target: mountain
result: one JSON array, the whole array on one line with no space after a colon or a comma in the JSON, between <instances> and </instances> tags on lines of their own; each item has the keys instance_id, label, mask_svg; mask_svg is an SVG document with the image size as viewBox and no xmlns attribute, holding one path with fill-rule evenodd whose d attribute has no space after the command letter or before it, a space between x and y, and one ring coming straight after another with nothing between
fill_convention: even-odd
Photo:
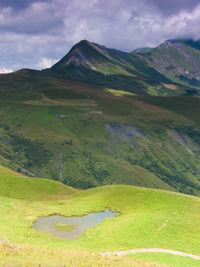
<instances>
[{"instance_id":1,"label":"mountain","mask_svg":"<svg viewBox=\"0 0 200 267\"><path fill-rule=\"evenodd\" d=\"M123 52L86 41L82 41L71 49L69 53L50 69L40 71L24 69L13 73L0 76L0 164L6 166L23 174L34 177L43 177L61 181L67 185L84 189L109 184L124 184L158 188L187 193L196 195L200 195L200 163L199 159L200 147L200 130L199 123L200 101L197 96L199 89L187 86L174 81L161 69L154 70L151 61L157 48L147 54ZM197 50L198 44L187 41L188 48Z\"/></svg>"},{"instance_id":2,"label":"mountain","mask_svg":"<svg viewBox=\"0 0 200 267\"><path fill-rule=\"evenodd\" d=\"M186 41L184 42L189 54L184 53L182 47L180 51L174 46L178 47L182 46L183 41L168 41L156 48L141 48L129 53L107 48L98 44L83 40L77 44L70 50L68 54L52 67L51 71L59 77L81 81L96 85L104 86L115 89L128 91L140 95L197 95L200 93L195 89L198 89L200 85L198 82L198 64L194 63L196 59L188 55L197 50L197 42ZM191 75L191 71L192 67L194 71L194 75ZM188 64L188 60L191 63L187 69Z\"/></svg>"},{"instance_id":3,"label":"mountain","mask_svg":"<svg viewBox=\"0 0 200 267\"><path fill-rule=\"evenodd\" d=\"M174 95L175 91L172 91L167 84L172 84L172 82L161 73L150 66L140 57L135 53L127 53L114 49L110 49L100 45L84 40L74 46L69 53L51 68L51 73L61 78L71 79L74 80L102 86L114 89L123 90L140 95L149 95L154 88L158 95L160 94L168 94ZM181 94L181 92L185 92L185 89L178 85L176 94Z\"/></svg>"},{"instance_id":4,"label":"mountain","mask_svg":"<svg viewBox=\"0 0 200 267\"><path fill-rule=\"evenodd\" d=\"M199 89L200 87L200 41L186 40L168 40L156 48L152 49L150 53L142 55L146 63L167 77L172 81L180 84Z\"/></svg>"},{"instance_id":5,"label":"mountain","mask_svg":"<svg viewBox=\"0 0 200 267\"><path fill-rule=\"evenodd\" d=\"M62 69L63 67L74 66L78 67L79 66L86 67L90 67L94 69L96 69L96 65L97 66L104 63L108 64L110 60L108 53L106 53L106 48L97 44L90 42L86 40L82 40L71 49L68 54L64 57L51 68L54 69Z\"/></svg>"}]
</instances>

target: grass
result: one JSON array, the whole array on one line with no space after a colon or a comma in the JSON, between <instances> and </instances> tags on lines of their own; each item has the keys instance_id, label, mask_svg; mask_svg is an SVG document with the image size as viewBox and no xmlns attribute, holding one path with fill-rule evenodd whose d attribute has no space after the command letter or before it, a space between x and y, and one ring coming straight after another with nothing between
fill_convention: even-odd
<instances>
[{"instance_id":1,"label":"grass","mask_svg":"<svg viewBox=\"0 0 200 267\"><path fill-rule=\"evenodd\" d=\"M71 197L76 194L78 190L64 185L59 182L54 181L45 179L37 178L29 178L19 174L4 167L0 166L0 195L3 196L17 199L32 200L51 200L59 199L63 197Z\"/></svg>"},{"instance_id":2,"label":"grass","mask_svg":"<svg viewBox=\"0 0 200 267\"><path fill-rule=\"evenodd\" d=\"M145 254L141 253L137 253L139 254L129 255L125 257L135 259L142 260L148 262L153 262L159 264L164 264L168 266L179 267L189 267L189 266L193 267L197 267L200 265L199 261L190 258L179 256L162 253L147 253Z\"/></svg>"},{"instance_id":3,"label":"grass","mask_svg":"<svg viewBox=\"0 0 200 267\"><path fill-rule=\"evenodd\" d=\"M56 224L56 228L57 230L66 231L71 231L75 229L75 225L71 225L63 224L59 223L61 224Z\"/></svg>"},{"instance_id":4,"label":"grass","mask_svg":"<svg viewBox=\"0 0 200 267\"><path fill-rule=\"evenodd\" d=\"M163 83L164 86L169 89L173 90L177 90L178 88L178 86L173 84L167 84Z\"/></svg>"},{"instance_id":5,"label":"grass","mask_svg":"<svg viewBox=\"0 0 200 267\"><path fill-rule=\"evenodd\" d=\"M0 265L6 267L14 266L15 267L34 267L38 266L43 267L74 267L78 266L83 267L87 266L90 267L101 267L99 266L107 267L124 267L122 266L131 267L166 267L166 265L154 264L139 260L117 257L114 256L104 257L96 253L86 253L77 251L54 249L35 249L29 246L19 248L15 246L11 248L6 246L2 247L0 245Z\"/></svg>"},{"instance_id":6,"label":"grass","mask_svg":"<svg viewBox=\"0 0 200 267\"><path fill-rule=\"evenodd\" d=\"M71 191L67 192L63 191L63 199L44 201L34 201L29 199L37 199L37 197L28 197L29 201L17 199L7 198L2 196L0 202L1 205L0 236L5 237L12 243L20 244L27 243L34 245L40 244L41 247L45 247L50 246L62 248L75 248L81 250L106 251L124 250L133 248L158 247L179 250L199 254L199 242L196 237L200 231L199 219L200 215L199 211L200 203L198 198L162 191L126 186L105 186L80 192L80 193L71 195ZM107 208L122 215L104 221L93 229L89 230L77 240L73 241L64 240L36 231L32 228L32 224L37 218L57 214L65 216L81 216L90 213L104 210ZM35 179L38 186L43 186L39 180ZM35 196L34 188L26 185L31 190ZM52 187L49 193L53 192L54 188ZM38 192L39 197L41 192Z\"/></svg>"},{"instance_id":7,"label":"grass","mask_svg":"<svg viewBox=\"0 0 200 267\"><path fill-rule=\"evenodd\" d=\"M150 104L164 108L173 112L181 115L187 118L191 121L199 122L199 116L197 115L197 111L199 108L199 104L200 102L198 97L191 97L187 96L189 97L149 97L138 98ZM186 110L185 107L185 106L189 106L190 108Z\"/></svg>"},{"instance_id":8,"label":"grass","mask_svg":"<svg viewBox=\"0 0 200 267\"><path fill-rule=\"evenodd\" d=\"M112 170L113 175L118 183L120 184L124 184L131 185L156 188L174 191L174 189L157 177L151 172L141 167L136 165L134 166L127 162L122 160L118 161L119 160L115 159L115 163L112 163L111 167L108 167L108 171L110 168L110 172ZM123 174L122 171L121 171L123 168Z\"/></svg>"},{"instance_id":9,"label":"grass","mask_svg":"<svg viewBox=\"0 0 200 267\"><path fill-rule=\"evenodd\" d=\"M105 89L105 91L110 93L116 96L132 96L136 94L130 92L119 90L109 89Z\"/></svg>"},{"instance_id":10,"label":"grass","mask_svg":"<svg viewBox=\"0 0 200 267\"><path fill-rule=\"evenodd\" d=\"M23 267L32 266L87 266L119 266L128 266L149 267L153 265L151 264L136 260L128 259L112 256L108 257L104 257L97 253L87 251L93 251L87 247L77 246L76 242L66 240L58 238L36 231L32 228L32 224L38 217L53 214L62 214L67 216L72 215L82 215L94 210L101 210L105 209L105 205L101 206L101 204L94 200L86 201L85 197L78 194L77 190L69 188L62 184L45 179L28 178L3 167L0 167L0 182L2 186L0 192L0 239L2 243L0 245L0 266L7 266ZM59 224L55 226L60 230L71 230L75 227L72 225L67 225ZM76 199L75 197L76 193L80 196ZM58 193L56 186L59 185ZM41 199L41 191L43 197Z\"/></svg>"},{"instance_id":11,"label":"grass","mask_svg":"<svg viewBox=\"0 0 200 267\"><path fill-rule=\"evenodd\" d=\"M44 264L45 259L48 264L55 262L55 266L59 266L61 261L63 265L70 266L71 262L76 266L82 260L83 263L87 261L89 254L91 266L101 266L100 262L106 266L121 266L120 264L127 266L136 263L136 266L146 266L142 262L132 261L132 259L110 258L106 259L98 256L98 252L126 250L136 248L161 248L177 250L194 254L200 255L200 245L198 237L200 233L200 202L199 198L166 191L128 186L105 186L79 192L65 191L66 186L60 184L63 189L62 194L59 199L53 199L54 188L50 186L49 191L50 200L38 200L40 196L40 192L36 192L34 187L25 183L23 191L29 191L29 196L25 194L22 199L11 198L9 194L6 197L4 192L0 192L0 240L4 239L8 240L5 245L0 247L4 252L1 253L0 262L6 266L10 266L15 262L17 267L27 262L27 266L34 266L37 262ZM80 216L85 215L91 212L97 212L107 209L120 213L118 217L106 219L98 225L91 229L89 229L80 237L76 240L68 240L53 236L33 229L32 224L40 217L44 217L52 215L73 216ZM28 179L30 178L19 177L14 173L7 170L7 176L11 175L16 184L22 182L18 179ZM45 187L50 181L44 179L46 185L42 183L40 179L34 179L35 183L40 187ZM1 167L2 176L6 173L6 169ZM5 178L5 182L9 184L9 180ZM92 250L95 254L91 257ZM187 258L182 261L187 263ZM40 260L45 253L44 259ZM56 257L49 255L53 253ZM66 252L68 256L64 258ZM37 254L36 258L33 257Z\"/></svg>"}]
</instances>

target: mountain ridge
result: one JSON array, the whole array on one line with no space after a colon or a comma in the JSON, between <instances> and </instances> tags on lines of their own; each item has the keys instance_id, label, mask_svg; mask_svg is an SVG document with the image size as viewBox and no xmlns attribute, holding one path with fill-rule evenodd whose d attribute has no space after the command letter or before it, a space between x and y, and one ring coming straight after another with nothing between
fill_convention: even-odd
<instances>
[{"instance_id":1,"label":"mountain ridge","mask_svg":"<svg viewBox=\"0 0 200 267\"><path fill-rule=\"evenodd\" d=\"M109 48L87 40L83 40L78 43L59 61L50 69L50 72L63 78L82 81L87 83L110 87L114 89L129 91L129 92L144 95L198 95L200 87L200 68L198 64L197 59L192 57L189 53L198 53L200 63L200 53L197 49L199 43L189 40L168 40L155 48L143 48L130 52L125 52L118 50ZM176 90L171 90L172 87L177 88ZM133 89L134 86L137 90ZM182 62L184 63L182 67Z\"/></svg>"},{"instance_id":2,"label":"mountain ridge","mask_svg":"<svg viewBox=\"0 0 200 267\"><path fill-rule=\"evenodd\" d=\"M200 88L200 45L199 41L195 42L190 40L168 40L152 50L151 53L147 55L142 55L146 63L156 69L161 73L167 77L172 81L176 83L188 86L196 89Z\"/></svg>"},{"instance_id":3,"label":"mountain ridge","mask_svg":"<svg viewBox=\"0 0 200 267\"><path fill-rule=\"evenodd\" d=\"M54 76L59 78L82 82L100 86L104 86L113 89L127 91L139 95L171 96L200 95L200 41L186 40L168 40L154 48L139 48L131 52L125 52L113 48L109 48L87 40L82 40L73 46L67 54L49 69L45 69L37 73L46 76Z\"/></svg>"}]
</instances>

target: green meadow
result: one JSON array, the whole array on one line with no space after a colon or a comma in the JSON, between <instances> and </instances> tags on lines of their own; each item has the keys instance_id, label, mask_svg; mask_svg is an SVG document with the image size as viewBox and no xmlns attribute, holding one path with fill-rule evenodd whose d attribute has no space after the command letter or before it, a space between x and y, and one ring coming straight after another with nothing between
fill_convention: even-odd
<instances>
[{"instance_id":1,"label":"green meadow","mask_svg":"<svg viewBox=\"0 0 200 267\"><path fill-rule=\"evenodd\" d=\"M70 267L70 259L78 262L83 255L83 262L89 257L91 261L91 266L101 266L99 262L106 262L105 257L100 256L100 252L127 250L135 248L156 248L171 249L190 253L200 255L200 242L198 238L200 231L200 202L199 198L166 191L122 185L115 185L99 187L92 189L81 191L75 190L60 183L45 179L28 178L19 175L1 166L0 171L0 177L4 182L4 189L0 193L0 240L7 239L6 243L0 247L4 252L1 253L0 262L4 263L8 266L16 262L25 264L25 260L29 262L26 266L37 266L35 262L45 263L36 256L36 262L30 254L31 251L40 255L47 251L45 258L50 267L52 256L47 256L52 250L60 255L59 261ZM88 230L76 240L67 240L34 230L31 225L40 217L44 217L52 215L75 216L85 215L94 212L104 211L107 208L118 213L118 217L106 219L98 225L93 228ZM137 260L111 256L107 261L110 265L105 264L102 266L116 266L113 257L123 265L122 262L127 260L127 267L130 262L138 264L137 266L145 266L143 261ZM170 260L160 256L163 263L170 264ZM65 263L64 254L69 251L68 258ZM182 261L187 263L188 258L182 258ZM15 186L10 187L11 179ZM54 266L60 266L58 262ZM9 254L9 259L5 256ZM149 258L149 262L154 261ZM20 191L16 194L16 190ZM95 259L96 256L99 260Z\"/></svg>"}]
</instances>

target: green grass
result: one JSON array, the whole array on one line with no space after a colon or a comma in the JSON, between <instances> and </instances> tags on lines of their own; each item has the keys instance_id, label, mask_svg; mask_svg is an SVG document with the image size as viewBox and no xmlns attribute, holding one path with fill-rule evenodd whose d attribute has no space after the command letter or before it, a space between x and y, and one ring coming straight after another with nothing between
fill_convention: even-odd
<instances>
[{"instance_id":1,"label":"green grass","mask_svg":"<svg viewBox=\"0 0 200 267\"><path fill-rule=\"evenodd\" d=\"M49 195L45 197L45 201L39 200L41 195L35 187L25 183L22 189L18 186L13 192L13 198L6 196L5 191L0 191L0 239L6 238L9 243L13 244L12 249L6 244L4 249L8 252L3 252L0 258L0 262L12 264L13 261L21 263L26 259L31 264L27 266L34 266L33 262L43 262L38 256L35 260L30 256L30 252L42 254L46 251L45 260L55 262L55 266L60 266L57 260L47 255L52 251L60 257L60 262L64 262L63 250L70 250L66 262L73 261L72 253L75 253L74 263L77 263L83 256L83 262L87 259L87 255L83 252L92 252L118 251L136 248L157 248L172 249L190 253L200 255L200 245L198 237L200 233L200 202L199 198L166 191L128 186L105 186L79 192L72 189L65 191L66 186L59 184L62 189L59 193L59 199L53 197L54 193L53 187L49 189ZM89 229L80 237L76 240L68 240L53 236L33 229L32 224L40 217L44 217L52 215L73 216L81 216L93 212L104 211L106 208L119 214L118 217L106 219L98 225L91 229ZM51 181L43 179L43 184L40 179L19 177L11 171L1 168L0 171L5 180L5 184L10 185L10 181L7 177L11 177L12 181L16 184L22 185L20 179L26 179L34 182L38 184L37 188L46 187ZM15 190L23 190L24 194L22 198L14 198ZM114 265L113 259L108 258L107 263L110 259L110 266ZM96 262L105 261L101 256ZM187 258L182 260L185 265L188 262ZM91 265L94 261L94 257L90 257ZM139 262L137 266L146 266ZM124 260L119 259L120 265ZM127 265L132 262L127 261ZM28 194L24 193L28 190ZM18 251L17 255L14 251ZM9 254L9 258L5 256Z\"/></svg>"},{"instance_id":2,"label":"green grass","mask_svg":"<svg viewBox=\"0 0 200 267\"><path fill-rule=\"evenodd\" d=\"M61 248L68 248L80 250L107 251L124 250L134 248L145 248L158 247L179 250L199 254L199 241L196 237L200 234L199 217L200 217L199 210L200 204L199 199L162 191L125 186L108 186L84 191L68 200L64 200L37 202L3 198L1 196L0 205L1 203L0 237L6 237L11 243L22 244L31 244L34 246ZM104 210L107 208L122 215L115 218L107 219L93 229L88 230L85 234L78 239L74 241L59 239L32 229L32 223L39 217L57 214L65 216L79 216L98 211Z\"/></svg>"},{"instance_id":3,"label":"green grass","mask_svg":"<svg viewBox=\"0 0 200 267\"><path fill-rule=\"evenodd\" d=\"M57 230L66 231L71 231L75 229L75 225L71 225L63 224L59 223L61 224L56 224L56 228Z\"/></svg>"},{"instance_id":4,"label":"green grass","mask_svg":"<svg viewBox=\"0 0 200 267\"><path fill-rule=\"evenodd\" d=\"M199 261L190 258L179 256L162 253L147 253L145 254L141 253L137 253L139 254L129 255L125 257L141 260L148 262L151 262L160 264L164 264L168 266L179 267L199 267L200 265Z\"/></svg>"},{"instance_id":5,"label":"green grass","mask_svg":"<svg viewBox=\"0 0 200 267\"><path fill-rule=\"evenodd\" d=\"M78 190L72 188L64 185L59 182L38 178L29 178L21 175L4 167L0 166L0 195L3 196L17 199L32 200L51 200L59 199L63 197L71 197L76 194Z\"/></svg>"},{"instance_id":6,"label":"green grass","mask_svg":"<svg viewBox=\"0 0 200 267\"><path fill-rule=\"evenodd\" d=\"M105 91L110 93L116 96L132 96L136 94L130 92L119 90L109 89L105 89Z\"/></svg>"},{"instance_id":7,"label":"green grass","mask_svg":"<svg viewBox=\"0 0 200 267\"><path fill-rule=\"evenodd\" d=\"M187 97L144 97L137 97L140 99L150 104L164 108L173 112L181 115L186 117L187 118L191 121L199 122L199 117L197 113L198 113L200 101L199 102L199 98L195 97L191 97L187 96ZM189 109L185 109L186 106L190 107Z\"/></svg>"},{"instance_id":8,"label":"green grass","mask_svg":"<svg viewBox=\"0 0 200 267\"><path fill-rule=\"evenodd\" d=\"M150 267L151 264L136 260L119 258L113 256L107 257L103 257L97 253L83 252L89 250L84 244L76 246L77 241L73 242L58 238L36 231L32 228L32 224L38 217L53 214L62 214L67 216L74 215L82 215L92 211L105 209L105 205L101 206L97 198L96 203L91 198L91 201L87 201L84 196L79 195L76 200L75 196L78 192L77 190L67 187L63 184L45 179L28 178L3 167L0 167L0 181L1 185L0 196L0 240L4 240L4 244L0 244L0 264L3 266L13 266L17 267L28 266L80 266L112 266L140 266ZM59 224L55 227L60 230L70 231L75 227L72 225L67 225Z\"/></svg>"},{"instance_id":9,"label":"green grass","mask_svg":"<svg viewBox=\"0 0 200 267\"><path fill-rule=\"evenodd\" d=\"M135 165L134 166L131 164L127 162L122 160L118 161L116 158L114 163L109 164L112 166L108 166L108 171L112 172L115 179L116 183L121 184L133 185L138 186L163 189L174 191L174 189L157 177L151 172L139 166Z\"/></svg>"}]
</instances>

